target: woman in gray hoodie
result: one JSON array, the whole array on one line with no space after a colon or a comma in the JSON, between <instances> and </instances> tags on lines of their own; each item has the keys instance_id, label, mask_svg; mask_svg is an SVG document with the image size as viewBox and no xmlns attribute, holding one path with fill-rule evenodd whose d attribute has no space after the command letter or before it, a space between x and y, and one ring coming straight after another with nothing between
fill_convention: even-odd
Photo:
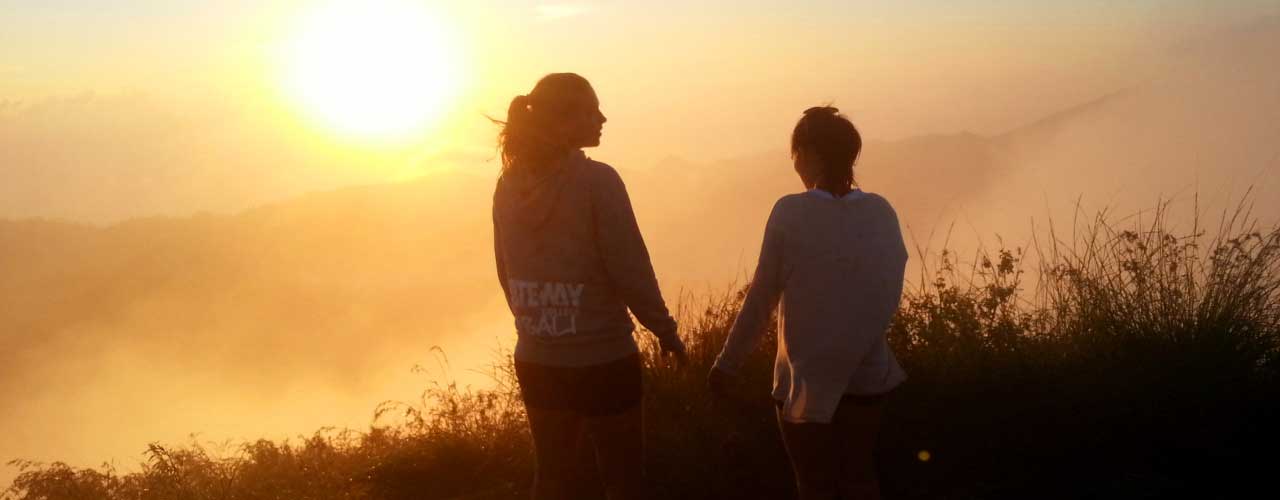
<instances>
[{"instance_id":1,"label":"woman in gray hoodie","mask_svg":"<svg viewBox=\"0 0 1280 500\"><path fill-rule=\"evenodd\" d=\"M527 411L538 463L533 490L533 499L574 499L584 487L577 453L583 443L591 443L605 488L610 499L630 499L643 497L641 390L641 364L629 311L656 336L663 351L682 357L685 350L660 291L624 185L614 168L586 157L580 149L599 145L604 117L594 90L584 77L570 73L556 73L543 77L529 94L515 97L511 103L499 139L503 168L494 193L493 210L495 253L498 277L513 315L518 336L514 354L516 374Z\"/></svg>"}]
</instances>

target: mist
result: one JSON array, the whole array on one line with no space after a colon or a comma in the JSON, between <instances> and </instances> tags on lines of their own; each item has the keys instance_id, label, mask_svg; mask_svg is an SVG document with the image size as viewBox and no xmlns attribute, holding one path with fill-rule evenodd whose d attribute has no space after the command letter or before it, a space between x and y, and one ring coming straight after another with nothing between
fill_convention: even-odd
<instances>
[{"instance_id":1,"label":"mist","mask_svg":"<svg viewBox=\"0 0 1280 500\"><path fill-rule=\"evenodd\" d=\"M278 438L308 434L324 426L365 428L379 401L414 399L432 380L484 384L483 368L502 359L494 350L513 342L512 325L493 271L489 204L498 169L491 156L472 148L425 157L369 157L363 148L316 148L273 121L271 111L226 102L176 105L149 95L92 96L0 107L0 309L0 426L15 430L0 437L0 460L19 458L93 465L111 459L126 469L152 441ZM1033 227L1106 208L1123 218L1172 199L1176 213L1189 217L1197 210L1213 219L1251 193L1255 213L1271 224L1279 212L1280 70L1270 61L1280 49L1280 19L1273 18L1187 41L1168 50L1151 75L1054 108L994 131L923 130L915 134L870 134L856 173L862 188L883 194L895 205L912 247L935 251L945 244L963 253L1000 239L1012 247L1030 244ZM620 167L670 306L695 310L698 299L743 285L756 257L766 215L777 197L801 189L784 146L790 123L779 120L767 128L777 140L721 142L713 151L737 151L714 159L687 157L694 145L672 145L666 158L646 163L660 134L587 153ZM869 118L868 130L891 119L888 113ZM988 108L1019 107L1012 101L984 103Z\"/></svg>"}]
</instances>

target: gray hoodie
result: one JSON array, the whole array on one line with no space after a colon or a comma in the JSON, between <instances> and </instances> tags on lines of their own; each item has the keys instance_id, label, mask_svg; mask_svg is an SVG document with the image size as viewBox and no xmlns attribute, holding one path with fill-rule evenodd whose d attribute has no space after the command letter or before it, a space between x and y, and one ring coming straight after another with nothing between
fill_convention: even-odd
<instances>
[{"instance_id":1,"label":"gray hoodie","mask_svg":"<svg viewBox=\"0 0 1280 500\"><path fill-rule=\"evenodd\" d=\"M677 343L676 325L663 300L623 182L613 167L587 158L581 151L575 151L553 168L540 172L517 171L504 174L498 181L494 195L493 212L495 253L498 276L514 318L518 339L514 354L519 361L552 366L583 366L610 362L638 351L632 336L635 327L627 309L665 345Z\"/></svg>"}]
</instances>

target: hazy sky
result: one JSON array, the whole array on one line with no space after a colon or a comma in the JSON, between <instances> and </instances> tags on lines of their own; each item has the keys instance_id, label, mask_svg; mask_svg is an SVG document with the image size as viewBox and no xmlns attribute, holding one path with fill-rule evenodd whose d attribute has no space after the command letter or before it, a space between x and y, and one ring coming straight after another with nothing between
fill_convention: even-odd
<instances>
[{"instance_id":1,"label":"hazy sky","mask_svg":"<svg viewBox=\"0 0 1280 500\"><path fill-rule=\"evenodd\" d=\"M111 455L131 463L144 443L207 430L215 437L276 437L331 424L363 425L376 402L415 393L422 381L404 373L435 343L454 335L449 354L488 350L492 338L510 339L509 320L492 276L486 203L497 169L489 114L501 119L511 98L551 71L576 71L593 81L608 119L602 148L588 152L624 171L664 286L674 295L684 281L720 287L752 262L767 209L778 195L798 188L784 154L791 126L804 107L833 101L872 139L858 176L893 200L908 228L925 235L955 219L981 237L1025 224L1053 201L1101 206L1145 207L1165 195L1198 192L1221 208L1255 185L1269 214L1277 212L1275 121L1280 109L1280 73L1270 61L1280 44L1280 1L1160 1L634 2L422 2L440 30L429 37L450 51L452 63L432 65L414 52L390 58L428 89L445 80L457 87L429 128L397 136L352 135L316 118L287 83L300 27L333 1L0 1L0 219L42 216L105 223L146 215L236 211L273 201L293 200L236 218L149 219L101 231L31 223L55 243L24 237L24 223L9 223L12 258L8 295L0 295L0 341L29 341L40 348L1 350L19 396L0 396L0 428L24 429L0 440L0 461L19 456L92 465ZM326 40L335 57L354 46L353 68L389 55L361 49L365 36ZM3 326L75 320L79 308L89 320L51 335ZM412 182L297 198L302 192L417 178ZM343 104L360 108L392 93L350 93ZM447 326L418 320L441 311L470 315ZM312 298L328 315L296 314ZM246 359L228 345L258 349L262 359ZM106 300L78 292L95 283L104 287ZM223 266L190 266L185 259L208 259ZM379 352L361 333L394 347ZM996 137L932 136L966 131ZM301 319L302 325L277 335L280 325ZM254 377L279 378L263 390ZM0 467L0 486L14 470Z\"/></svg>"},{"instance_id":2,"label":"hazy sky","mask_svg":"<svg viewBox=\"0 0 1280 500\"><path fill-rule=\"evenodd\" d=\"M424 70L455 82L460 89L427 131L394 141L340 134L304 114L282 83L288 45L300 21L328 1L2 1L0 8L0 150L1 175L10 183L42 181L25 202L16 194L0 206L0 216L48 215L101 221L154 212L228 209L334 185L401 180L454 162L475 164L490 159L494 128L482 115L502 116L511 97L528 91L538 76L553 71L579 71L594 82L610 120L603 147L594 154L624 168L644 168L669 155L704 161L781 149L798 109L831 100L853 117L868 137L893 139L932 133L999 133L1147 79L1176 47L1226 27L1280 14L1280 3L1269 1L1014 2L1010 1L792 2L469 2L466 6L425 2L456 62ZM137 187L76 192L74 186L85 179L145 179L156 183L219 184L219 192L183 194L184 205Z\"/></svg>"}]
</instances>

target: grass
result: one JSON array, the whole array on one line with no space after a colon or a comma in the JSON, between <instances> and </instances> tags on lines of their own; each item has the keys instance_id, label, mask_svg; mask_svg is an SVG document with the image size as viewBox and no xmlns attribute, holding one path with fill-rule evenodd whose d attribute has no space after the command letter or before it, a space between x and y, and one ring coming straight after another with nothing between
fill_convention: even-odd
<instances>
[{"instance_id":1,"label":"grass","mask_svg":"<svg viewBox=\"0 0 1280 500\"><path fill-rule=\"evenodd\" d=\"M1260 230L1243 210L1222 219L1212 237L1195 225L1183 235L1169 231L1163 205L1144 221L1135 218L1114 222L1104 213L1062 235L1053 227L1029 249L996 249L963 264L949 251L931 258L927 279L909 288L888 337L911 378L890 397L877 454L886 498L1233 498L1269 489L1280 410L1280 229ZM508 357L500 354L492 390L470 390L451 385L431 386L415 404L384 402L368 432L322 430L301 441L244 443L225 453L195 444L173 448L152 444L139 472L119 473L109 466L79 469L59 463L14 462L23 470L1 498L6 500L117 499L498 499L525 497L533 469L531 446ZM745 292L733 287L680 314L691 362L679 367L656 355L656 346L645 339L647 473L656 499L787 498L794 496L789 468L775 428L769 392L774 331L746 365L736 400L712 400L702 386ZM1025 279L1028 266L1036 279L1030 291Z\"/></svg>"}]
</instances>

